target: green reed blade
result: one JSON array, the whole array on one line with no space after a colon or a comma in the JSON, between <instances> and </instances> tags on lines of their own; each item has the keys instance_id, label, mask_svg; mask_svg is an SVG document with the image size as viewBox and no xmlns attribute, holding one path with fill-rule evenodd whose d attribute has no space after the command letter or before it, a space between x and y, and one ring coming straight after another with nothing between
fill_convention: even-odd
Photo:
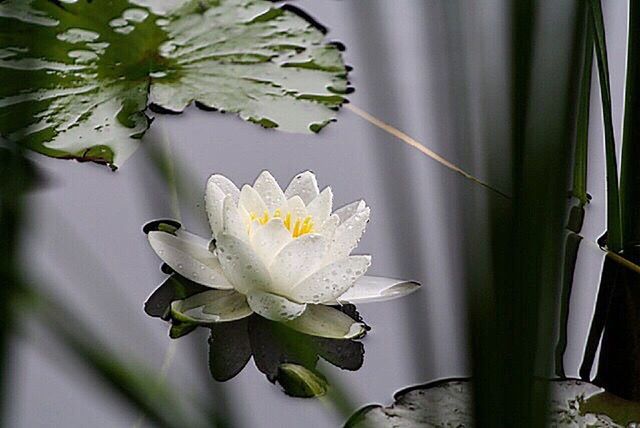
<instances>
[{"instance_id":1,"label":"green reed blade","mask_svg":"<svg viewBox=\"0 0 640 428\"><path fill-rule=\"evenodd\" d=\"M623 225L623 239L624 249L640 244L640 68L638 62L640 58L640 4L636 1L630 1L629 12L627 69L625 101L623 139L621 169L621 186L620 190Z\"/></svg>"},{"instance_id":2,"label":"green reed blade","mask_svg":"<svg viewBox=\"0 0 640 428\"><path fill-rule=\"evenodd\" d=\"M603 14L600 0L589 0L595 43L603 113L606 166L607 200L607 246L611 251L618 252L623 249L623 228L621 214L615 139L612 114L610 82L606 43Z\"/></svg>"}]
</instances>

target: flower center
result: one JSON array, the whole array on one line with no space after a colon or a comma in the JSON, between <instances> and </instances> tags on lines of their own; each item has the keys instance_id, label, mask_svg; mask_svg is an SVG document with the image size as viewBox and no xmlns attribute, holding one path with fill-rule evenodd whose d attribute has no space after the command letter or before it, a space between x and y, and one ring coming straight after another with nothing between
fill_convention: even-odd
<instances>
[{"instance_id":1,"label":"flower center","mask_svg":"<svg viewBox=\"0 0 640 428\"><path fill-rule=\"evenodd\" d=\"M257 221L262 225L267 224L271 219L275 219L277 218L282 219L284 225L291 233L294 238L310 233L314 232L314 224L310 215L303 218L298 217L294 220L291 212L283 213L280 209L276 209L272 215L270 215L269 211L265 210L261 216L252 211L250 215L251 222Z\"/></svg>"}]
</instances>

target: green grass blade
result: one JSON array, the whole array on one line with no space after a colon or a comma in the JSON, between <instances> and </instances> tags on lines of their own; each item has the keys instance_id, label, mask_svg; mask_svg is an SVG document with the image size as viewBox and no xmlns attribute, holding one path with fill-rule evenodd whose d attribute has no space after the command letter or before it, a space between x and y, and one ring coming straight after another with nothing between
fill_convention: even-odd
<instances>
[{"instance_id":1,"label":"green grass blade","mask_svg":"<svg viewBox=\"0 0 640 428\"><path fill-rule=\"evenodd\" d=\"M621 169L621 197L623 228L623 243L625 249L640 244L640 182L640 68L638 62L640 58L640 4L636 1L630 1L629 14L628 51L624 119L623 139Z\"/></svg>"},{"instance_id":2,"label":"green grass blade","mask_svg":"<svg viewBox=\"0 0 640 428\"><path fill-rule=\"evenodd\" d=\"M579 200L571 209L566 228L568 232L565 241L563 262L564 261L560 299L559 326L559 335L555 351L555 372L558 377L565 377L564 362L564 355L567 345L569 306L577 258L582 238L580 234L583 224L585 212L584 206L590 201L587 192L588 149L588 137L590 98L592 77L594 42L592 25L586 25L583 49L584 53L579 92L576 123L576 138L573 163L573 179L572 196ZM591 18L589 15L586 20L587 24Z\"/></svg>"},{"instance_id":3,"label":"green grass blade","mask_svg":"<svg viewBox=\"0 0 640 428\"><path fill-rule=\"evenodd\" d=\"M472 355L475 425L481 427L507 426L530 427L544 426L546 422L548 395L546 383L536 381L537 374L548 373L553 356L554 325L560 276L567 189L570 184L571 148L575 138L575 118L585 22L583 2L557 2L520 1L510 2L512 38L510 50L512 87L510 104L511 116L509 133L512 157L510 164L512 201L508 205L496 198L487 201L490 225L487 236L482 239L470 238L473 249L467 266L469 279L469 330ZM488 135L503 135L501 123L489 123ZM504 166L489 162L488 169L502 173Z\"/></svg>"},{"instance_id":4,"label":"green grass blade","mask_svg":"<svg viewBox=\"0 0 640 428\"><path fill-rule=\"evenodd\" d=\"M511 424L515 420L526 421L521 404L527 399L522 396L522 375L514 370L513 361L520 360L520 352L525 350L514 346L511 335L506 335L505 319L513 320L510 308L513 304L511 261L497 255L512 246L513 218L513 204L518 203L519 199L513 198L509 203L493 198L485 202L478 200L477 207L485 212L489 219L488 231L481 238L479 233L470 234L470 250L465 264L468 278L467 297L471 363L474 381L473 386L473 409L475 426L482 428ZM505 119L511 116L510 141L502 144L512 147L512 159L507 170L513 177L524 158L524 139L528 106L526 102L529 90L533 49L534 29L538 8L537 1L510 2L512 39L510 52L511 97L504 100L509 104L504 110ZM491 120L485 136L508 135L507 131L501 133L501 123ZM515 196L521 182L513 181L507 193ZM487 163L488 170L504 173L501 165ZM477 227L475 214L467 226L469 232ZM507 367L506 354L516 352Z\"/></svg>"},{"instance_id":5,"label":"green grass blade","mask_svg":"<svg viewBox=\"0 0 640 428\"><path fill-rule=\"evenodd\" d=\"M12 397L11 385L8 383L11 379L10 343L13 338L14 322L10 313L10 303L16 288L15 276L18 270L18 250L21 228L23 223L24 203L24 195L34 180L35 170L23 156L23 147L16 146L0 136L0 312L4 314L0 329L0 426L5 421L7 408L13 404L9 401ZM4 23L1 31L9 34L16 30L14 21L10 23ZM10 117L0 115L0 128L10 124ZM26 77L21 80L27 85L33 83ZM23 136L19 131L15 137ZM4 81L3 86L9 85Z\"/></svg>"},{"instance_id":6,"label":"green grass blade","mask_svg":"<svg viewBox=\"0 0 640 428\"><path fill-rule=\"evenodd\" d=\"M594 34L603 112L606 165L607 203L607 244L610 251L618 252L623 249L623 242L622 219L621 214L615 139L612 115L610 81L603 14L600 0L590 0L590 12Z\"/></svg>"},{"instance_id":7,"label":"green grass blade","mask_svg":"<svg viewBox=\"0 0 640 428\"><path fill-rule=\"evenodd\" d=\"M27 314L35 316L50 333L74 355L84 362L89 369L114 391L118 393L130 405L144 413L147 418L157 426L165 428L180 428L184 426L205 428L215 425L204 422L210 418L208 412L186 411L182 403L165 382L128 360L124 360L102 343L93 331L89 328L61 303L32 287L21 284L20 290L12 301L12 310L15 316Z\"/></svg>"},{"instance_id":8,"label":"green grass blade","mask_svg":"<svg viewBox=\"0 0 640 428\"><path fill-rule=\"evenodd\" d=\"M588 161L588 137L592 74L594 40L593 27L588 24L585 29L585 50L579 94L579 99L577 117L576 144L574 154L573 183L572 195L577 198L582 206L588 204L587 185ZM576 233L580 233L577 229Z\"/></svg>"},{"instance_id":9,"label":"green grass blade","mask_svg":"<svg viewBox=\"0 0 640 428\"><path fill-rule=\"evenodd\" d=\"M24 208L23 197L32 177L28 170L26 161L22 156L22 149L18 147L14 150L0 147L0 310L4 314L0 329L0 425L6 416L6 410L11 404L12 391L8 382L11 378L10 343L13 338L14 320L10 311L10 303L16 288L17 252Z\"/></svg>"}]
</instances>

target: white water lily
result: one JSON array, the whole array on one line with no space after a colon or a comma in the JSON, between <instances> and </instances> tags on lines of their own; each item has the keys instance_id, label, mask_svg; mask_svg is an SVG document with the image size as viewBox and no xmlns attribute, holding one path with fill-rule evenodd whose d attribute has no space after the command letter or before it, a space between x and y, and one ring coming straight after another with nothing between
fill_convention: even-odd
<instances>
[{"instance_id":1,"label":"white water lily","mask_svg":"<svg viewBox=\"0 0 640 428\"><path fill-rule=\"evenodd\" d=\"M270 320L282 322L303 333L334 338L354 338L364 333L364 326L330 305L384 300L408 294L418 288L418 283L384 278L363 276L372 262L369 255L352 255L366 227L371 212L364 201L356 201L332 212L333 194L328 186L320 193L314 173L308 171L297 175L284 192L269 172L263 171L252 186L246 184L240 189L223 175L214 175L209 178L205 195L206 209L212 232L212 240L202 238L180 229L173 233L153 231L148 234L149 243L161 259L180 275L212 289L172 304L172 314L183 321L210 323L236 320L256 313Z\"/></svg>"}]
</instances>

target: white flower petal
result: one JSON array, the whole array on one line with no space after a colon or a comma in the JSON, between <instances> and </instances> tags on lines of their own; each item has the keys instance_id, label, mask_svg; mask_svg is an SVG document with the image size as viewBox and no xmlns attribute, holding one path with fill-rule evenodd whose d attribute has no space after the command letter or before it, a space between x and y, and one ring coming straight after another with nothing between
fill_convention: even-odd
<instances>
[{"instance_id":1,"label":"white flower petal","mask_svg":"<svg viewBox=\"0 0 640 428\"><path fill-rule=\"evenodd\" d=\"M223 322L234 321L251 315L252 311L247 304L245 296L234 291L228 290L212 290L199 293L182 300L172 302L171 307L172 316L177 320L186 322L207 323Z\"/></svg>"},{"instance_id":2,"label":"white flower petal","mask_svg":"<svg viewBox=\"0 0 640 428\"><path fill-rule=\"evenodd\" d=\"M211 184L215 184L224 194L226 196L231 196L234 202L237 204L239 199L239 194L240 192L237 186L230 180L226 177L222 175L218 174L214 174L208 179L208 183L207 188Z\"/></svg>"},{"instance_id":3,"label":"white flower petal","mask_svg":"<svg viewBox=\"0 0 640 428\"><path fill-rule=\"evenodd\" d=\"M298 196L294 196L286 202L288 206L287 211L291 213L293 220L298 219L304 219L307 215L307 210L305 204L302 199Z\"/></svg>"},{"instance_id":4,"label":"white flower petal","mask_svg":"<svg viewBox=\"0 0 640 428\"><path fill-rule=\"evenodd\" d=\"M193 246L193 251L203 251L207 256L211 256L212 254L209 250L209 244L211 241L211 239L206 239L200 236L187 231L181 227L173 233L178 238Z\"/></svg>"},{"instance_id":5,"label":"white flower petal","mask_svg":"<svg viewBox=\"0 0 640 428\"><path fill-rule=\"evenodd\" d=\"M225 276L217 259L208 249L208 245L205 240L180 230L178 236L158 231L153 231L148 234L149 243L159 257L179 274L195 282L212 288L227 289L233 288Z\"/></svg>"},{"instance_id":6,"label":"white flower petal","mask_svg":"<svg viewBox=\"0 0 640 428\"><path fill-rule=\"evenodd\" d=\"M354 248L356 248L369 220L370 210L368 207L356 213L338 226L335 232L327 254L327 263L343 258L349 255Z\"/></svg>"},{"instance_id":7,"label":"white flower petal","mask_svg":"<svg viewBox=\"0 0 640 428\"><path fill-rule=\"evenodd\" d=\"M248 240L249 221L248 216L244 208L238 208L233 200L230 196L227 196L224 201L223 208L223 231L227 234L232 235L244 241Z\"/></svg>"},{"instance_id":8,"label":"white flower petal","mask_svg":"<svg viewBox=\"0 0 640 428\"><path fill-rule=\"evenodd\" d=\"M369 276L365 276L358 280L355 284L342 295L337 298L338 302L345 303L363 303L389 300L407 295L419 289L421 285L415 281L408 281L390 278Z\"/></svg>"},{"instance_id":9,"label":"white flower petal","mask_svg":"<svg viewBox=\"0 0 640 428\"><path fill-rule=\"evenodd\" d=\"M328 239L332 239L338 226L340 222L339 215L333 214L315 230L315 232L324 236Z\"/></svg>"},{"instance_id":10,"label":"white flower petal","mask_svg":"<svg viewBox=\"0 0 640 428\"><path fill-rule=\"evenodd\" d=\"M336 210L334 214L338 215L340 219L340 222L344 222L352 216L357 212L364 210L367 206L363 200L358 200L360 201L355 201L344 206Z\"/></svg>"},{"instance_id":11,"label":"white flower petal","mask_svg":"<svg viewBox=\"0 0 640 428\"><path fill-rule=\"evenodd\" d=\"M270 275L265 265L249 244L231 235L223 233L218 238L216 243L217 251L217 255L223 270L230 283L239 291L245 294L250 290L267 288L270 284Z\"/></svg>"},{"instance_id":12,"label":"white flower petal","mask_svg":"<svg viewBox=\"0 0 640 428\"><path fill-rule=\"evenodd\" d=\"M281 219L272 219L266 224L255 227L255 230L251 238L251 244L266 266L269 266L280 250L293 239L289 230L285 228Z\"/></svg>"},{"instance_id":13,"label":"white flower petal","mask_svg":"<svg viewBox=\"0 0 640 428\"><path fill-rule=\"evenodd\" d=\"M310 171L306 171L293 178L285 191L285 196L290 199L294 196L298 196L301 198L305 205L307 205L319 194L319 190L316 178L314 173Z\"/></svg>"},{"instance_id":14,"label":"white flower petal","mask_svg":"<svg viewBox=\"0 0 640 428\"><path fill-rule=\"evenodd\" d=\"M289 290L302 279L314 272L319 266L326 252L327 244L327 240L320 235L314 234L307 234L294 239L280 250L269 267L271 274L273 289L280 293L285 293Z\"/></svg>"},{"instance_id":15,"label":"white flower petal","mask_svg":"<svg viewBox=\"0 0 640 428\"><path fill-rule=\"evenodd\" d=\"M239 202L239 207L244 209L250 214L254 214L258 216L262 216L262 215L267 209L266 205L256 190L252 187L248 185L244 185L240 191Z\"/></svg>"},{"instance_id":16,"label":"white flower petal","mask_svg":"<svg viewBox=\"0 0 640 428\"><path fill-rule=\"evenodd\" d=\"M355 282L359 278L366 272L371 263L371 257L364 255L348 256L324 267L303 280L294 287L289 294L294 301L305 303L319 303L332 302L345 293Z\"/></svg>"},{"instance_id":17,"label":"white flower petal","mask_svg":"<svg viewBox=\"0 0 640 428\"><path fill-rule=\"evenodd\" d=\"M237 203L239 196L239 191L235 184L225 177L218 174L214 174L208 179L205 191L205 208L214 238L222 229L222 208L225 197L229 196Z\"/></svg>"},{"instance_id":18,"label":"white flower petal","mask_svg":"<svg viewBox=\"0 0 640 428\"><path fill-rule=\"evenodd\" d=\"M333 199L333 195L332 191L330 187L326 187L316 198L307 205L307 213L312 216L313 221L318 224L322 224L331 214Z\"/></svg>"},{"instance_id":19,"label":"white flower petal","mask_svg":"<svg viewBox=\"0 0 640 428\"><path fill-rule=\"evenodd\" d=\"M212 232L214 237L222 231L223 220L222 215L223 203L226 196L224 192L212 181L210 180L207 185L205 196L205 208Z\"/></svg>"},{"instance_id":20,"label":"white flower petal","mask_svg":"<svg viewBox=\"0 0 640 428\"><path fill-rule=\"evenodd\" d=\"M284 324L289 327L306 334L321 337L337 339L350 339L358 337L365 333L365 328L363 324L356 321L351 318L337 309L328 306L320 305L307 305L307 309L302 315L295 319Z\"/></svg>"},{"instance_id":21,"label":"white flower petal","mask_svg":"<svg viewBox=\"0 0 640 428\"><path fill-rule=\"evenodd\" d=\"M254 189L259 193L270 212L272 212L279 208L286 206L287 200L282 190L273 176L266 170L259 175L254 184Z\"/></svg>"},{"instance_id":22,"label":"white flower petal","mask_svg":"<svg viewBox=\"0 0 640 428\"><path fill-rule=\"evenodd\" d=\"M247 295L247 301L251 309L256 313L272 321L287 321L292 320L302 315L306 308L306 304L299 304L291 301L281 296L265 292L255 291Z\"/></svg>"}]
</instances>

